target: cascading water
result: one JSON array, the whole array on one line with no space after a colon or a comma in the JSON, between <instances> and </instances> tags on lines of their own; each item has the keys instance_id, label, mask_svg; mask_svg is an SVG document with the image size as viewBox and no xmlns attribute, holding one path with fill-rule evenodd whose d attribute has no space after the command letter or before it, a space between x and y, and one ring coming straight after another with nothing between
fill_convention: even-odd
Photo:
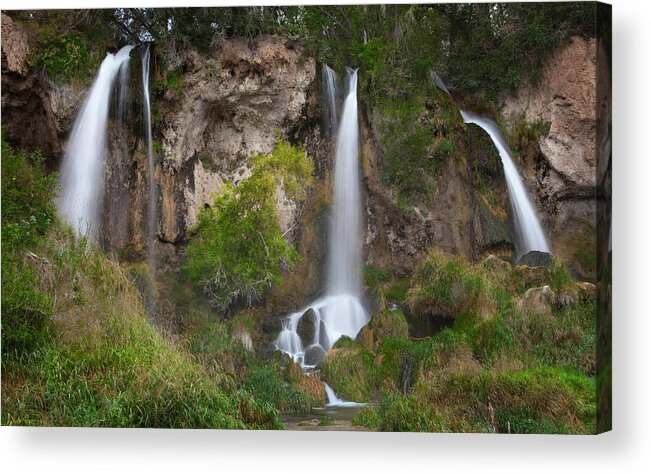
<instances>
[{"instance_id":1,"label":"cascading water","mask_svg":"<svg viewBox=\"0 0 651 474\"><path fill-rule=\"evenodd\" d=\"M104 182L103 171L107 145L107 122L112 88L116 77L121 68L129 59L129 54L133 46L129 45L122 48L115 55L108 54L102 63L94 82L87 96L73 127L60 170L60 179L62 190L57 205L59 213L65 222L74 228L78 235L86 235L90 241L95 241L99 234L100 208Z\"/></svg>"},{"instance_id":2,"label":"cascading water","mask_svg":"<svg viewBox=\"0 0 651 474\"><path fill-rule=\"evenodd\" d=\"M155 245L157 216L157 198L155 174L155 168L153 152L149 82L150 60L150 44L146 42L141 54L141 63L143 94L143 112L148 164L148 210L147 219L148 243L147 247L148 251L148 259L149 271L152 278L155 277L157 262L155 249Z\"/></svg>"},{"instance_id":3,"label":"cascading water","mask_svg":"<svg viewBox=\"0 0 651 474\"><path fill-rule=\"evenodd\" d=\"M324 355L341 336L354 337L369 319L361 301L361 202L358 149L357 70L347 69L347 96L345 100L337 136L334 185L334 202L329 244L328 278L326 296L284 319L282 329L275 343L278 349L288 354L304 367L314 366L323 359ZM308 319L303 323L313 325L313 337L311 341L303 341L297 330L303 317Z\"/></svg>"},{"instance_id":4,"label":"cascading water","mask_svg":"<svg viewBox=\"0 0 651 474\"><path fill-rule=\"evenodd\" d=\"M530 201L522 180L513 161L508 145L505 140L497 123L490 119L471 112L460 111L464 122L477 125L487 132L498 150L503 165L513 214L515 235L516 257L518 259L530 251L535 251L549 252L549 248L540 222Z\"/></svg>"},{"instance_id":5,"label":"cascading water","mask_svg":"<svg viewBox=\"0 0 651 474\"><path fill-rule=\"evenodd\" d=\"M325 104L325 127L330 137L337 129L337 94L338 90L337 83L337 77L335 71L325 64L322 70L322 77L323 97Z\"/></svg>"},{"instance_id":6,"label":"cascading water","mask_svg":"<svg viewBox=\"0 0 651 474\"><path fill-rule=\"evenodd\" d=\"M324 382L323 384L325 389L328 400L326 407L341 407L346 408L361 407L366 406L366 403L361 403L346 401L339 399L336 395L334 391L328 384Z\"/></svg>"}]
</instances>

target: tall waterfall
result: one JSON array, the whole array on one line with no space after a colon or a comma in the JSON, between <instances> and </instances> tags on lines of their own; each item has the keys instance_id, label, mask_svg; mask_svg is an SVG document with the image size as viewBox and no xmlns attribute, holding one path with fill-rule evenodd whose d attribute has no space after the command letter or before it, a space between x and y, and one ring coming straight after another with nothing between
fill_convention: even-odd
<instances>
[{"instance_id":1,"label":"tall waterfall","mask_svg":"<svg viewBox=\"0 0 651 474\"><path fill-rule=\"evenodd\" d=\"M471 112L460 111L464 122L477 125L487 132L498 150L504 169L510 201L513 213L515 237L516 257L518 259L530 251L550 252L542 227L524 186L523 182L513 161L510 150L497 123L490 119Z\"/></svg>"},{"instance_id":2,"label":"tall waterfall","mask_svg":"<svg viewBox=\"0 0 651 474\"><path fill-rule=\"evenodd\" d=\"M286 353L303 366L313 366L320 362L337 339L344 335L354 338L368 320L368 315L361 302L361 203L359 165L359 139L357 103L357 70L347 69L347 96L345 100L337 136L334 181L334 202L329 242L328 280L325 296L284 319L282 329L275 343L277 348ZM299 334L299 325L312 325L312 341L303 341Z\"/></svg>"},{"instance_id":3,"label":"tall waterfall","mask_svg":"<svg viewBox=\"0 0 651 474\"><path fill-rule=\"evenodd\" d=\"M141 63L143 94L143 111L145 134L147 150L148 176L148 200L147 229L148 245L147 243L148 262L150 274L154 279L157 265L155 246L157 216L157 199L154 158L153 153L152 128L151 123L151 112L149 84L150 58L150 44L146 43L141 54Z\"/></svg>"},{"instance_id":4,"label":"tall waterfall","mask_svg":"<svg viewBox=\"0 0 651 474\"><path fill-rule=\"evenodd\" d=\"M78 235L85 235L93 242L99 237L100 217L100 208L104 182L103 171L107 145L107 122L112 88L121 66L129 60L129 54L133 46L122 47L115 55L108 54L102 63L73 127L66 149L60 171L60 179L62 191L58 200L58 211L63 220L74 228Z\"/></svg>"},{"instance_id":5,"label":"tall waterfall","mask_svg":"<svg viewBox=\"0 0 651 474\"><path fill-rule=\"evenodd\" d=\"M348 94L344 102L340 126L337 138L334 184L334 209L330 237L328 285L329 294L335 295L344 294L359 296L360 292L362 263L360 239L361 231L360 225L361 205L358 148L359 150L357 100L357 71L347 70L347 86Z\"/></svg>"},{"instance_id":6,"label":"tall waterfall","mask_svg":"<svg viewBox=\"0 0 651 474\"><path fill-rule=\"evenodd\" d=\"M338 91L337 84L337 77L335 71L325 64L322 70L322 79L323 97L325 105L325 127L329 135L334 134L337 129L337 95Z\"/></svg>"}]
</instances>

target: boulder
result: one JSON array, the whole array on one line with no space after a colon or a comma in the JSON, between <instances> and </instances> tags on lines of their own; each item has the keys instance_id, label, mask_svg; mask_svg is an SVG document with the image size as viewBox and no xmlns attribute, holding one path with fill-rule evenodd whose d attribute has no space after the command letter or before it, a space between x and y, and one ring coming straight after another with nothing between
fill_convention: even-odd
<instances>
[{"instance_id":1,"label":"boulder","mask_svg":"<svg viewBox=\"0 0 651 474\"><path fill-rule=\"evenodd\" d=\"M304 365L317 365L324 360L326 355L326 351L319 345L312 345L306 349L304 357Z\"/></svg>"},{"instance_id":2,"label":"boulder","mask_svg":"<svg viewBox=\"0 0 651 474\"><path fill-rule=\"evenodd\" d=\"M331 347L332 343L329 338L327 330L325 324L323 320L322 320L318 323L320 324L319 335L319 339L318 343L323 347Z\"/></svg>"},{"instance_id":3,"label":"boulder","mask_svg":"<svg viewBox=\"0 0 651 474\"><path fill-rule=\"evenodd\" d=\"M299 320L297 327L297 333L300 337L304 347L314 343L316 322L317 320L317 316L314 310L310 308L303 314Z\"/></svg>"},{"instance_id":4,"label":"boulder","mask_svg":"<svg viewBox=\"0 0 651 474\"><path fill-rule=\"evenodd\" d=\"M365 347L368 351L375 351L385 338L394 336L399 337L408 337L409 333L408 325L404 315L400 310L384 310L374 315L369 322L359 332L356 340Z\"/></svg>"},{"instance_id":5,"label":"boulder","mask_svg":"<svg viewBox=\"0 0 651 474\"><path fill-rule=\"evenodd\" d=\"M521 280L525 287L540 286L544 284L549 278L549 269L545 266L538 266L518 265L515 269L516 276Z\"/></svg>"},{"instance_id":6,"label":"boulder","mask_svg":"<svg viewBox=\"0 0 651 474\"><path fill-rule=\"evenodd\" d=\"M371 313L376 313L386 309L386 303L383 292L378 288L368 288L365 295L368 304L368 308Z\"/></svg>"},{"instance_id":7,"label":"boulder","mask_svg":"<svg viewBox=\"0 0 651 474\"><path fill-rule=\"evenodd\" d=\"M588 282L576 282L576 286L578 293L579 301L584 302L593 301L596 297L596 292L597 288L595 284Z\"/></svg>"},{"instance_id":8,"label":"boulder","mask_svg":"<svg viewBox=\"0 0 651 474\"><path fill-rule=\"evenodd\" d=\"M552 262L550 254L546 252L536 251L535 250L529 252L518 259L517 265L525 265L531 267L542 267L540 266L549 267Z\"/></svg>"},{"instance_id":9,"label":"boulder","mask_svg":"<svg viewBox=\"0 0 651 474\"><path fill-rule=\"evenodd\" d=\"M526 291L522 298L518 302L516 307L518 312L534 313L537 314L552 316L552 306L555 302L556 298L554 293L549 286L546 285L541 287L532 288Z\"/></svg>"}]
</instances>

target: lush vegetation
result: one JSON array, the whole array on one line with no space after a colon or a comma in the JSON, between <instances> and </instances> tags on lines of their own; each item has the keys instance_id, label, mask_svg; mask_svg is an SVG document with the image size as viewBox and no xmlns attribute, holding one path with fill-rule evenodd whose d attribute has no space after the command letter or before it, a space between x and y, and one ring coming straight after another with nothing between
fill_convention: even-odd
<instances>
[{"instance_id":1,"label":"lush vegetation","mask_svg":"<svg viewBox=\"0 0 651 474\"><path fill-rule=\"evenodd\" d=\"M239 302L249 306L260 301L265 289L281 281L281 272L291 268L298 258L297 251L280 235L277 206L278 189L282 190L286 199L299 202L305 198L306 189L311 183L313 168L312 162L302 147L295 147L285 141L280 140L269 154L252 157L252 175L236 184L225 184L220 194L216 196L212 206L205 208L199 213L197 225L191 230L192 239L187 249L186 270L197 281L219 310L224 311Z\"/></svg>"},{"instance_id":2,"label":"lush vegetation","mask_svg":"<svg viewBox=\"0 0 651 474\"><path fill-rule=\"evenodd\" d=\"M130 272L56 221L54 203L56 176L46 174L40 153L15 150L2 140L2 423L12 425L119 426L280 429L280 415L308 413L325 402L324 380L344 399L371 402L352 422L370 429L392 431L462 431L528 433L590 433L595 431L595 301L590 285L576 283L562 261L556 258L549 267L516 267L494 256L477 263L434 250L417 265L410 277L393 275L389 268L365 268L366 285L379 306L356 339L340 338L315 373L308 374L288 358L268 353L266 344L276 336L282 303L267 296L270 289L302 283L294 270L300 256L279 228L279 206L301 206L313 181L313 164L304 148L279 139L271 152L247 158L248 178L225 184L189 231L179 273L162 274L159 287L170 296L172 317L179 323L173 334L151 322L137 287L146 271L133 265ZM460 121L458 101L489 112L500 95L528 80L539 81L544 58L572 34L591 34L594 26L593 3L537 4L488 4L139 9L9 12L34 32L30 63L56 81L88 83L106 53L126 44L155 40L154 94L183 91L182 51L192 48L207 56L226 38L240 36L253 40L258 34L283 34L311 56L340 70L346 64L360 68L360 108L380 144L380 179L393 193L397 206L406 209L432 199L451 160L467 160L473 185L488 205L499 207L494 185L502 178L501 167L487 136L470 133ZM521 161L536 160L539 138L549 131L549 123L519 121L508 138ZM589 273L597 267L591 242L579 240L569 252ZM456 101L434 85L435 74L442 76ZM530 303L545 285L553 296ZM323 415L321 426L333 423Z\"/></svg>"},{"instance_id":3,"label":"lush vegetation","mask_svg":"<svg viewBox=\"0 0 651 474\"><path fill-rule=\"evenodd\" d=\"M374 349L360 336L360 343L348 340L339 341L329 354L323 367L324 378L337 392L347 394L351 399L376 402L359 413L353 421L369 428L391 431L463 431L529 433L594 433L596 417L595 375L596 371L595 350L596 330L594 293L586 293L576 286L560 261L542 269L514 268L493 256L474 266L459 258L433 253L415 270L407 303L416 306L408 324L419 318L454 318L454 325L429 337L418 339L388 335ZM540 313L525 305L516 304L528 288L548 284L557 296L548 313Z\"/></svg>"},{"instance_id":4,"label":"lush vegetation","mask_svg":"<svg viewBox=\"0 0 651 474\"><path fill-rule=\"evenodd\" d=\"M184 336L180 341L160 333L151 323L144 309L142 296L126 270L60 224L54 216L53 198L55 194L53 177L45 174L40 153L27 154L13 149L2 140L2 419L3 425L26 425L282 429L278 416L280 412L307 411L312 406L321 404L322 396L314 382L302 373L286 376L278 362L257 360L242 342L242 332L254 332L254 324L246 314L239 314L227 323L202 314L184 316ZM272 159L260 157L270 167L277 165ZM287 179L289 190L297 184Z\"/></svg>"}]
</instances>

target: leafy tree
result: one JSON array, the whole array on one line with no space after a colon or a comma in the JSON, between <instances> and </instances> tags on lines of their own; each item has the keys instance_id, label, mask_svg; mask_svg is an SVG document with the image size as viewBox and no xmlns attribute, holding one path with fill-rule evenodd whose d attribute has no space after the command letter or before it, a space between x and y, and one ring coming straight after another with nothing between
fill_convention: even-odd
<instances>
[{"instance_id":1,"label":"leafy tree","mask_svg":"<svg viewBox=\"0 0 651 474\"><path fill-rule=\"evenodd\" d=\"M296 147L281 139L268 155L260 154L252 158L253 167L251 176L235 185L228 182L214 199L212 206L202 209L198 216L198 222L190 231L192 237L187 249L185 268L220 311L228 311L235 303L243 303L249 306L260 300L266 288L281 281L281 270L291 268L298 258L297 251L281 236L276 204L278 188L282 190L288 198L298 202L306 197L306 189L312 182L313 166L303 147Z\"/></svg>"}]
</instances>

